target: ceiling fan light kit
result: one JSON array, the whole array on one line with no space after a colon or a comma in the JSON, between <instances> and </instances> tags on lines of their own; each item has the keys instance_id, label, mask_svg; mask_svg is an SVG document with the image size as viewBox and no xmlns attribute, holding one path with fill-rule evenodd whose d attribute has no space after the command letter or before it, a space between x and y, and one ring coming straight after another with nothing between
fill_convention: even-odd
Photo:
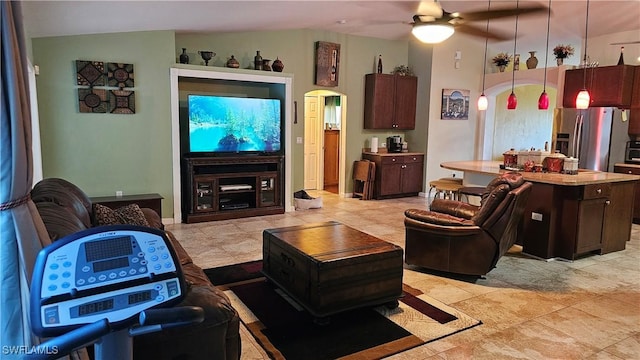
<instances>
[{"instance_id":1,"label":"ceiling fan light kit","mask_svg":"<svg viewBox=\"0 0 640 360\"><path fill-rule=\"evenodd\" d=\"M452 25L446 24L415 23L412 29L412 34L420 41L424 43L433 44L439 43L449 38L454 33L454 29Z\"/></svg>"}]
</instances>

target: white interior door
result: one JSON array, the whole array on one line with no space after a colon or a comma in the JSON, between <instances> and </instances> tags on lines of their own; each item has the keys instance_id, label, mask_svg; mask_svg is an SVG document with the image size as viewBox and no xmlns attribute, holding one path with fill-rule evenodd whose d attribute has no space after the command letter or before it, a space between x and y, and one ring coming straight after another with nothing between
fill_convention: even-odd
<instances>
[{"instance_id":1,"label":"white interior door","mask_svg":"<svg viewBox=\"0 0 640 360\"><path fill-rule=\"evenodd\" d=\"M304 184L304 188L312 190L318 189L319 177L318 169L319 167L319 144L317 139L319 138L318 132L319 126L318 124L319 118L318 97L314 96L305 96L304 113Z\"/></svg>"}]
</instances>

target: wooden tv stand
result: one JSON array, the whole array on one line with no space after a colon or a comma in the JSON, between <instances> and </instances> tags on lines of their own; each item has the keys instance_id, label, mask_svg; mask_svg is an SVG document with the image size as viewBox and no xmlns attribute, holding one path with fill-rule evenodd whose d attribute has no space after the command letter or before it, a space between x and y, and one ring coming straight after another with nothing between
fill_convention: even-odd
<instances>
[{"instance_id":1,"label":"wooden tv stand","mask_svg":"<svg viewBox=\"0 0 640 360\"><path fill-rule=\"evenodd\" d=\"M200 157L183 159L182 176L183 195L182 202L183 222L190 223L284 213L283 186L284 182L283 169L284 156L271 156L250 155L246 156Z\"/></svg>"}]
</instances>

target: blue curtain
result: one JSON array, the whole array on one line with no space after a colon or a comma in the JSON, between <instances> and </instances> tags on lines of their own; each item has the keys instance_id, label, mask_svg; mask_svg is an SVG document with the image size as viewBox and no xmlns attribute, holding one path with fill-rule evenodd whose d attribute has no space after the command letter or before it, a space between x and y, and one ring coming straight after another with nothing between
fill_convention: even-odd
<instances>
[{"instance_id":1,"label":"blue curtain","mask_svg":"<svg viewBox=\"0 0 640 360\"><path fill-rule=\"evenodd\" d=\"M22 31L22 20L19 2L9 1L1 1L1 72L2 86L0 92L1 103L0 108L0 229L0 343L2 347L2 358L12 354L5 354L5 346L32 346L37 339L32 335L28 321L29 301L29 287L34 261L38 251L50 241L35 206L28 196L32 186L31 135L30 112L25 41Z\"/></svg>"}]
</instances>

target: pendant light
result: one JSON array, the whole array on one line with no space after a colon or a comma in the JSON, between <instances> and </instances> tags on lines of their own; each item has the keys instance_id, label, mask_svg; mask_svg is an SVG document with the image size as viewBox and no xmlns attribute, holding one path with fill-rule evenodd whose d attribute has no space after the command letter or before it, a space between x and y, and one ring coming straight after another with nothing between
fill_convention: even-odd
<instances>
[{"instance_id":1,"label":"pendant light","mask_svg":"<svg viewBox=\"0 0 640 360\"><path fill-rule=\"evenodd\" d=\"M545 65L544 76L543 87L543 91L540 96L538 102L538 110L547 110L549 106L549 99L548 95L546 91L547 69L548 54L549 44L550 24L551 6L551 0L549 0L548 11L548 16L547 33L546 42Z\"/></svg>"},{"instance_id":2,"label":"pendant light","mask_svg":"<svg viewBox=\"0 0 640 360\"><path fill-rule=\"evenodd\" d=\"M507 109L512 110L516 109L517 105L517 98L514 92L515 72L515 64L512 69L512 84L511 93L508 98L507 105ZM513 54L516 54L517 37L518 23L518 15L516 15L515 24L514 46L514 50ZM519 0L517 0L516 3L516 11L519 7Z\"/></svg>"},{"instance_id":3,"label":"pendant light","mask_svg":"<svg viewBox=\"0 0 640 360\"><path fill-rule=\"evenodd\" d=\"M482 93L478 99L477 106L478 110L486 110L488 107L488 100L484 92L485 88L486 68L487 57L488 37L485 37L485 48L484 55L483 70ZM488 33L489 29L489 18L487 18L486 32ZM491 0L488 0L488 8L487 12L490 12Z\"/></svg>"},{"instance_id":4,"label":"pendant light","mask_svg":"<svg viewBox=\"0 0 640 360\"><path fill-rule=\"evenodd\" d=\"M587 53L588 27L589 5L589 0L587 0L586 12L585 31L585 40L583 62L583 88L578 94L576 98L576 109L588 109L590 102L590 95L586 87L586 76L588 64L587 63Z\"/></svg>"}]
</instances>

